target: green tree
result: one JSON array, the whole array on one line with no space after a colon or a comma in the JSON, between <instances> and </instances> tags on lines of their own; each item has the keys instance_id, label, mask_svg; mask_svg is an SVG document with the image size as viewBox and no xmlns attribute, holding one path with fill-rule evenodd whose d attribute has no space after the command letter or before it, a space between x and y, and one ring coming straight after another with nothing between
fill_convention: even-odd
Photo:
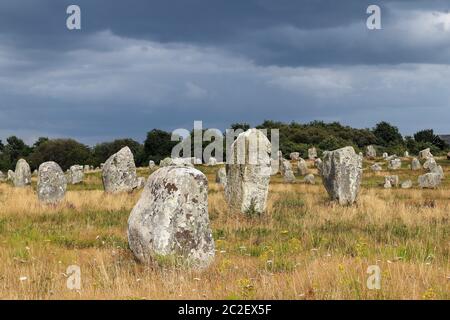
<instances>
[{"instance_id":1,"label":"green tree","mask_svg":"<svg viewBox=\"0 0 450 320\"><path fill-rule=\"evenodd\" d=\"M373 133L377 139L379 144L383 146L403 145L403 139L401 134L400 133L398 128L386 122L381 122L377 124L373 130Z\"/></svg>"},{"instance_id":2,"label":"green tree","mask_svg":"<svg viewBox=\"0 0 450 320\"><path fill-rule=\"evenodd\" d=\"M53 161L59 164L63 170L67 170L71 166L76 164L81 165L91 164L91 151L89 147L72 139L56 139L54 140L49 140L38 145L29 157L30 166L33 170L38 168L42 162Z\"/></svg>"},{"instance_id":3,"label":"green tree","mask_svg":"<svg viewBox=\"0 0 450 320\"><path fill-rule=\"evenodd\" d=\"M132 139L118 139L111 142L106 142L95 145L93 149L93 166L100 166L100 164L105 162L110 156L117 152L124 147L128 146L133 154L135 160L136 166L141 166L144 164L145 160L144 152L142 144Z\"/></svg>"},{"instance_id":4,"label":"green tree","mask_svg":"<svg viewBox=\"0 0 450 320\"><path fill-rule=\"evenodd\" d=\"M172 149L178 142L176 141L171 141L171 134L165 131L157 129L154 129L147 133L147 137L144 143L144 155L145 161L153 160L157 163L166 157L170 157Z\"/></svg>"}]
</instances>

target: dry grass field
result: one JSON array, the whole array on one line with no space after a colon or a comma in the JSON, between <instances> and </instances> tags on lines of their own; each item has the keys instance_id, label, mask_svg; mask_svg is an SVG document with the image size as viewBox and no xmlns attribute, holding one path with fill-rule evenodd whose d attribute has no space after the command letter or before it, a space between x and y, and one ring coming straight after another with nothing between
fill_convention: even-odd
<instances>
[{"instance_id":1,"label":"dry grass field","mask_svg":"<svg viewBox=\"0 0 450 320\"><path fill-rule=\"evenodd\" d=\"M450 299L450 161L440 160L446 172L446 179L439 190L421 190L417 188L417 176L422 172L412 172L406 168L396 171L402 179L412 178L415 183L414 189L405 190L399 189L385 190L379 185L388 172L371 173L366 162L363 185L357 206L343 207L329 202L325 190L316 176L316 185L305 185L300 176L295 184L284 184L280 175L272 178L268 209L264 215L249 217L228 210L224 200L222 187L214 182L216 168L199 167L209 178L209 212L217 251L214 265L202 272L189 271L175 265L165 264L146 266L137 263L128 249L126 237L127 219L132 208L140 196L140 192L118 195L108 195L103 192L99 173L89 173L82 185L70 186L64 202L54 207L39 204L34 188L16 189L6 183L0 184L0 299ZM82 288L78 291L67 290L65 269L70 265L80 265ZM369 290L366 285L367 269L371 265L378 265L382 272L381 290ZM139 169L139 176L148 176L148 170Z\"/></svg>"}]
</instances>

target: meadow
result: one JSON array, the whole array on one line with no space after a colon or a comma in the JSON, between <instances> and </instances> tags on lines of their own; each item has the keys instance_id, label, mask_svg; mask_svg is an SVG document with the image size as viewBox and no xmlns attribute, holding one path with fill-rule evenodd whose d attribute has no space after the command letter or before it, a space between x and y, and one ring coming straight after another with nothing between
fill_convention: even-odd
<instances>
[{"instance_id":1,"label":"meadow","mask_svg":"<svg viewBox=\"0 0 450 320\"><path fill-rule=\"evenodd\" d=\"M223 195L223 187L215 183L215 167L197 166L209 179L209 214L217 251L215 261L209 269L199 272L168 263L161 263L148 266L138 263L129 250L126 237L127 220L131 210L139 198L141 190L129 194L111 195L103 193L100 172L87 173L82 184L69 186L65 201L55 206L43 205L37 201L34 177L32 188L14 188L8 183L0 183L0 299L450 299L450 160L439 159L445 170L446 178L438 190L422 190L417 187L417 176L423 172L413 172L405 167L392 173L400 175L400 180L412 179L415 185L412 189L383 189L382 184L388 171L373 173L369 168L371 162L365 162L363 183L357 205L343 207L329 201L326 191L316 175L316 185L306 185L299 176L296 183L286 185L280 175L272 177L266 214L258 216L248 216L228 210ZM82 287L79 291L68 290L66 268L71 265L80 265ZM378 264L382 272L381 290L367 289L367 267ZM138 169L138 176L147 177L150 173L148 169Z\"/></svg>"}]
</instances>

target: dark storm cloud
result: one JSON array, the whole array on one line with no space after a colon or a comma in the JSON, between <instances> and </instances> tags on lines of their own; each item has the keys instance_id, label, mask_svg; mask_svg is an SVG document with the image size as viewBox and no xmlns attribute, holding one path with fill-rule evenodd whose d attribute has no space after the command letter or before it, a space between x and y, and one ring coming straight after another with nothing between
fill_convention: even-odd
<instances>
[{"instance_id":1,"label":"dark storm cloud","mask_svg":"<svg viewBox=\"0 0 450 320\"><path fill-rule=\"evenodd\" d=\"M124 1L86 0L1 0L0 5L0 139L13 134L26 138L29 143L40 136L71 137L90 143L121 137L131 137L142 140L148 130L156 127L171 130L178 128L192 129L193 120L203 120L205 127L226 128L231 122L244 121L256 125L267 119L303 122L313 120L337 121L358 127L369 127L382 120L392 121L406 134L424 128L432 128L440 132L448 132L450 91L450 14L446 13L449 1L372 1L358 0L338 1L234 0ZM381 5L383 31L369 31L365 28L366 8L370 2ZM82 31L68 31L65 26L66 9L69 4L79 4L82 10Z\"/></svg>"},{"instance_id":2,"label":"dark storm cloud","mask_svg":"<svg viewBox=\"0 0 450 320\"><path fill-rule=\"evenodd\" d=\"M172 42L219 47L244 56L259 64L292 65L346 64L413 63L448 63L448 57L440 55L437 47L426 46L421 42L411 45L401 40L409 31L397 25L399 20L404 21L415 18L409 16L408 10L435 10L444 11L450 9L450 3L442 1L419 0L415 1L327 0L252 0L240 1L218 0L165 0L155 1L133 0L126 1L92 0L63 1L47 0L3 0L0 6L0 30L10 36L9 40L25 48L52 48L56 50L71 50L89 45L84 42L86 34L106 30L123 37L168 43ZM83 31L69 34L65 27L65 10L69 4L81 5L83 16ZM368 32L365 27L366 9L372 3L381 5L384 30L376 34Z\"/></svg>"}]
</instances>

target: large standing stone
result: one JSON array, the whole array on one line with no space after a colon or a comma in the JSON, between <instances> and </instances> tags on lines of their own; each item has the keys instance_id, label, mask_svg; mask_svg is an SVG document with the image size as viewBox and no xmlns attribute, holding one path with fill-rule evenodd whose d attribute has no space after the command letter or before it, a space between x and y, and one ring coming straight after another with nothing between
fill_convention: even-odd
<instances>
[{"instance_id":1,"label":"large standing stone","mask_svg":"<svg viewBox=\"0 0 450 320\"><path fill-rule=\"evenodd\" d=\"M408 151L405 151L404 153L404 157L407 158L410 156Z\"/></svg>"},{"instance_id":2,"label":"large standing stone","mask_svg":"<svg viewBox=\"0 0 450 320\"><path fill-rule=\"evenodd\" d=\"M290 183L296 182L295 181L295 176L293 172L292 166L290 161L286 159L282 159L284 171L283 177L285 182Z\"/></svg>"},{"instance_id":3,"label":"large standing stone","mask_svg":"<svg viewBox=\"0 0 450 320\"><path fill-rule=\"evenodd\" d=\"M362 157L356 154L353 147L346 147L331 152L327 151L324 153L323 160L320 171L324 185L328 193L332 200L337 200L342 205L352 204L356 201L360 188L362 177Z\"/></svg>"},{"instance_id":4,"label":"large standing stone","mask_svg":"<svg viewBox=\"0 0 450 320\"><path fill-rule=\"evenodd\" d=\"M154 170L156 166L154 161L152 160L150 160L149 163L149 168L150 170Z\"/></svg>"},{"instance_id":5,"label":"large standing stone","mask_svg":"<svg viewBox=\"0 0 450 320\"><path fill-rule=\"evenodd\" d=\"M377 157L377 153L375 147L372 145L370 145L366 147L366 156L369 158L373 159Z\"/></svg>"},{"instance_id":6,"label":"large standing stone","mask_svg":"<svg viewBox=\"0 0 450 320\"><path fill-rule=\"evenodd\" d=\"M43 163L39 166L37 187L38 199L43 202L48 203L56 203L60 201L64 198L66 191L67 187L67 183L66 178L62 169L57 163L51 161Z\"/></svg>"},{"instance_id":7,"label":"large standing stone","mask_svg":"<svg viewBox=\"0 0 450 320\"><path fill-rule=\"evenodd\" d=\"M14 179L14 171L10 170L8 170L7 175L7 180L9 181L13 181Z\"/></svg>"},{"instance_id":8,"label":"large standing stone","mask_svg":"<svg viewBox=\"0 0 450 320\"><path fill-rule=\"evenodd\" d=\"M213 166L217 165L217 161L216 158L212 157L211 156L208 160L207 165L209 166Z\"/></svg>"},{"instance_id":9,"label":"large standing stone","mask_svg":"<svg viewBox=\"0 0 450 320\"><path fill-rule=\"evenodd\" d=\"M0 182L5 182L7 180L7 176L1 171L0 172Z\"/></svg>"},{"instance_id":10,"label":"large standing stone","mask_svg":"<svg viewBox=\"0 0 450 320\"><path fill-rule=\"evenodd\" d=\"M164 257L177 259L181 257L182 261L195 268L205 268L214 260L214 242L209 224L208 209L208 182L204 174L194 168L184 166L180 167L174 166L157 169L149 178L140 199L133 209L128 220L128 240L130 248L137 259L143 263L149 263Z\"/></svg>"},{"instance_id":11,"label":"large standing stone","mask_svg":"<svg viewBox=\"0 0 450 320\"><path fill-rule=\"evenodd\" d=\"M270 142L262 132L256 129L250 129L245 132L241 133L233 143L231 147L231 163L226 165L227 178L227 182L225 190L225 197L229 205L233 209L238 210L244 213L261 213L265 211L270 179L271 169L270 158L271 146Z\"/></svg>"},{"instance_id":12,"label":"large standing stone","mask_svg":"<svg viewBox=\"0 0 450 320\"><path fill-rule=\"evenodd\" d=\"M133 154L128 147L123 147L120 151L113 155L106 161L102 171L102 178L105 191L109 193L129 192L138 187L138 182Z\"/></svg>"},{"instance_id":13,"label":"large standing stone","mask_svg":"<svg viewBox=\"0 0 450 320\"><path fill-rule=\"evenodd\" d=\"M382 166L378 163L376 163L372 165L371 168L372 171L377 172L382 171Z\"/></svg>"},{"instance_id":14,"label":"large standing stone","mask_svg":"<svg viewBox=\"0 0 450 320\"><path fill-rule=\"evenodd\" d=\"M439 174L435 173L427 173L427 174L419 176L418 181L420 187L423 188L437 188L441 183L441 177Z\"/></svg>"},{"instance_id":15,"label":"large standing stone","mask_svg":"<svg viewBox=\"0 0 450 320\"><path fill-rule=\"evenodd\" d=\"M79 165L72 165L69 170L68 179L70 184L78 184L83 182L84 176L84 170L83 166Z\"/></svg>"},{"instance_id":16,"label":"large standing stone","mask_svg":"<svg viewBox=\"0 0 450 320\"><path fill-rule=\"evenodd\" d=\"M226 185L227 178L226 171L225 167L221 167L216 173L216 183L220 184L224 186Z\"/></svg>"},{"instance_id":17,"label":"large standing stone","mask_svg":"<svg viewBox=\"0 0 450 320\"><path fill-rule=\"evenodd\" d=\"M399 177L396 175L392 175L390 176L386 176L385 179L385 185L386 185L388 181L389 183L392 187L398 187L398 186L400 182Z\"/></svg>"},{"instance_id":18,"label":"large standing stone","mask_svg":"<svg viewBox=\"0 0 450 320\"><path fill-rule=\"evenodd\" d=\"M419 158L421 159L425 159L425 160L429 158L433 158L433 156L430 150L430 148L426 148L428 149L425 149L419 152Z\"/></svg>"},{"instance_id":19,"label":"large standing stone","mask_svg":"<svg viewBox=\"0 0 450 320\"><path fill-rule=\"evenodd\" d=\"M385 159L387 159L389 155L387 155L389 154L385 152L382 154L382 158Z\"/></svg>"},{"instance_id":20,"label":"large standing stone","mask_svg":"<svg viewBox=\"0 0 450 320\"><path fill-rule=\"evenodd\" d=\"M90 171L90 166L89 165L85 165L83 169L85 173L89 171Z\"/></svg>"},{"instance_id":21,"label":"large standing stone","mask_svg":"<svg viewBox=\"0 0 450 320\"><path fill-rule=\"evenodd\" d=\"M411 169L415 171L418 170L420 170L422 167L420 162L417 158L413 158L411 162Z\"/></svg>"},{"instance_id":22,"label":"large standing stone","mask_svg":"<svg viewBox=\"0 0 450 320\"><path fill-rule=\"evenodd\" d=\"M290 153L290 159L294 161L295 161L299 160L300 154L299 152L294 152Z\"/></svg>"},{"instance_id":23,"label":"large standing stone","mask_svg":"<svg viewBox=\"0 0 450 320\"><path fill-rule=\"evenodd\" d=\"M443 168L439 165L438 164L434 158L428 158L426 162L424 163L423 167L429 171L429 172L438 174L441 178L442 180L444 177L444 173Z\"/></svg>"},{"instance_id":24,"label":"large standing stone","mask_svg":"<svg viewBox=\"0 0 450 320\"><path fill-rule=\"evenodd\" d=\"M397 158L389 160L388 165L388 169L391 170L397 170L401 168L402 164L401 159Z\"/></svg>"},{"instance_id":25,"label":"large standing stone","mask_svg":"<svg viewBox=\"0 0 450 320\"><path fill-rule=\"evenodd\" d=\"M411 180L407 180L405 181L401 184L401 188L404 189L408 189L412 188L413 184Z\"/></svg>"},{"instance_id":26,"label":"large standing stone","mask_svg":"<svg viewBox=\"0 0 450 320\"><path fill-rule=\"evenodd\" d=\"M314 147L308 149L308 157L310 160L314 160L318 157L316 148Z\"/></svg>"},{"instance_id":27,"label":"large standing stone","mask_svg":"<svg viewBox=\"0 0 450 320\"><path fill-rule=\"evenodd\" d=\"M13 177L13 182L15 187L24 187L30 185L31 185L31 170L29 164L23 159L19 159L16 165L15 171Z\"/></svg>"},{"instance_id":28,"label":"large standing stone","mask_svg":"<svg viewBox=\"0 0 450 320\"><path fill-rule=\"evenodd\" d=\"M164 167L174 165L174 162L172 158L168 157L161 160L159 165L160 167Z\"/></svg>"},{"instance_id":29,"label":"large standing stone","mask_svg":"<svg viewBox=\"0 0 450 320\"><path fill-rule=\"evenodd\" d=\"M313 184L311 185L315 184L315 176L312 174L307 174L304 178L304 182L307 184Z\"/></svg>"},{"instance_id":30,"label":"large standing stone","mask_svg":"<svg viewBox=\"0 0 450 320\"><path fill-rule=\"evenodd\" d=\"M297 165L298 171L299 174L303 176L307 175L309 172L309 170L306 161L304 159L300 158Z\"/></svg>"}]
</instances>

